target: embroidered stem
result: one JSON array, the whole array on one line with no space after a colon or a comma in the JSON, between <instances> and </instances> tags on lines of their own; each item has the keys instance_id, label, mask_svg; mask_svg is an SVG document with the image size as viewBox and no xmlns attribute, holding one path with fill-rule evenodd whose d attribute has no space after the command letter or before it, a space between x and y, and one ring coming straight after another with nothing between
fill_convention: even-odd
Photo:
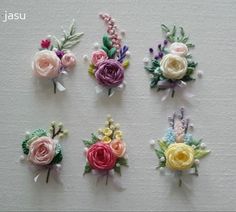
<instances>
[{"instance_id":1,"label":"embroidered stem","mask_svg":"<svg viewBox=\"0 0 236 212\"><path fill-rule=\"evenodd\" d=\"M51 168L48 168L47 176L46 179L46 183L50 182L49 181L50 174Z\"/></svg>"},{"instance_id":2,"label":"embroidered stem","mask_svg":"<svg viewBox=\"0 0 236 212\"><path fill-rule=\"evenodd\" d=\"M183 186L182 185L182 180L183 179L179 178L179 187Z\"/></svg>"},{"instance_id":3,"label":"embroidered stem","mask_svg":"<svg viewBox=\"0 0 236 212\"><path fill-rule=\"evenodd\" d=\"M53 133L52 131L53 135L52 133L52 139L54 139L58 134L62 132L62 128L60 127L56 133L55 130L55 126L53 124L52 129L53 127Z\"/></svg>"},{"instance_id":4,"label":"embroidered stem","mask_svg":"<svg viewBox=\"0 0 236 212\"><path fill-rule=\"evenodd\" d=\"M172 90L171 97L173 98L175 94L175 90L173 88Z\"/></svg>"},{"instance_id":5,"label":"embroidered stem","mask_svg":"<svg viewBox=\"0 0 236 212\"><path fill-rule=\"evenodd\" d=\"M108 185L108 180L109 174L108 176L108 172L107 170L106 177L106 185Z\"/></svg>"},{"instance_id":6,"label":"embroidered stem","mask_svg":"<svg viewBox=\"0 0 236 212\"><path fill-rule=\"evenodd\" d=\"M112 91L112 88L109 88L108 91L108 96L110 96Z\"/></svg>"},{"instance_id":7,"label":"embroidered stem","mask_svg":"<svg viewBox=\"0 0 236 212\"><path fill-rule=\"evenodd\" d=\"M53 82L54 94L56 94L56 88L57 90L56 82L53 80L52 79Z\"/></svg>"}]
</instances>

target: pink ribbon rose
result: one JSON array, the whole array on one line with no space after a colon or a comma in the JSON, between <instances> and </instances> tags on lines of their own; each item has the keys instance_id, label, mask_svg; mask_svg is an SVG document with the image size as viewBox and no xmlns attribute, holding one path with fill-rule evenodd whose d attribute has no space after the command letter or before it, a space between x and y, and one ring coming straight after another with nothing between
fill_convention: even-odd
<instances>
[{"instance_id":1,"label":"pink ribbon rose","mask_svg":"<svg viewBox=\"0 0 236 212\"><path fill-rule=\"evenodd\" d=\"M29 149L28 160L34 164L37 165L46 165L50 164L53 159L55 155L55 144L53 140L49 137L44 136L35 140L29 145Z\"/></svg>"},{"instance_id":2,"label":"pink ribbon rose","mask_svg":"<svg viewBox=\"0 0 236 212\"><path fill-rule=\"evenodd\" d=\"M59 74L59 70L61 66L61 62L60 60L54 51L44 50L37 52L35 55L33 63L33 69L36 75L40 77L52 79L57 77Z\"/></svg>"},{"instance_id":3,"label":"pink ribbon rose","mask_svg":"<svg viewBox=\"0 0 236 212\"><path fill-rule=\"evenodd\" d=\"M99 51L94 51L92 54L92 56L91 63L95 66L99 64L101 62L107 59L108 59L108 57L105 51L101 50L97 50Z\"/></svg>"},{"instance_id":4,"label":"pink ribbon rose","mask_svg":"<svg viewBox=\"0 0 236 212\"><path fill-rule=\"evenodd\" d=\"M110 146L102 142L98 142L94 144L88 149L87 156L87 158L88 162L93 169L100 170L109 170L113 168L115 165L117 157L114 155Z\"/></svg>"},{"instance_id":5,"label":"pink ribbon rose","mask_svg":"<svg viewBox=\"0 0 236 212\"><path fill-rule=\"evenodd\" d=\"M75 66L76 62L76 58L74 54L70 52L66 53L65 53L62 58L61 61L63 66L64 65L65 67L72 68Z\"/></svg>"}]
</instances>

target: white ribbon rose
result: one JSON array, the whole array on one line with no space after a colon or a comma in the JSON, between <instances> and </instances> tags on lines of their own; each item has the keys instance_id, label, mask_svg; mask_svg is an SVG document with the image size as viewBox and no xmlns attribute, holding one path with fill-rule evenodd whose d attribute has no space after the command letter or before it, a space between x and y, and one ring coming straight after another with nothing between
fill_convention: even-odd
<instances>
[{"instance_id":1,"label":"white ribbon rose","mask_svg":"<svg viewBox=\"0 0 236 212\"><path fill-rule=\"evenodd\" d=\"M160 62L161 69L163 72L164 77L168 78L166 79L177 80L182 79L185 75L187 71L187 65L188 67L187 61L186 59L177 55L172 54L168 54L164 56Z\"/></svg>"}]
</instances>

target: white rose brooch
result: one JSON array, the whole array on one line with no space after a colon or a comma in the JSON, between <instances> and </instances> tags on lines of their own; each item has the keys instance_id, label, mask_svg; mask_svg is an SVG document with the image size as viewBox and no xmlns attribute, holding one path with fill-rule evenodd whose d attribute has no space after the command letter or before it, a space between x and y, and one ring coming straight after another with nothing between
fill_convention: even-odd
<instances>
[{"instance_id":1,"label":"white rose brooch","mask_svg":"<svg viewBox=\"0 0 236 212\"><path fill-rule=\"evenodd\" d=\"M157 88L157 91L166 90L165 94L162 98L163 101L170 95L174 97L176 90L182 90L187 86L187 82L195 80L193 76L197 66L197 62L192 60L192 56L189 52L189 49L194 47L193 43L188 42L189 38L185 33L183 28L180 26L180 35L177 35L176 25L171 31L166 25L162 24L161 27L166 37L164 41L158 45L156 49L152 48L149 48L150 58L144 58L145 70L151 75L150 86L152 88ZM189 97L193 96L185 91L185 96ZM201 75L201 70L198 73L199 78Z\"/></svg>"}]
</instances>

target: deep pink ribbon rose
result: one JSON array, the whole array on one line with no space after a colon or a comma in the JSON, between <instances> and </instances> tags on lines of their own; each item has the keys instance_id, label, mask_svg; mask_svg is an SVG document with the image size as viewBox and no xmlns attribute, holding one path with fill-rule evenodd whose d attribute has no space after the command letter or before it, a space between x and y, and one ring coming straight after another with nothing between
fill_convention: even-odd
<instances>
[{"instance_id":1,"label":"deep pink ribbon rose","mask_svg":"<svg viewBox=\"0 0 236 212\"><path fill-rule=\"evenodd\" d=\"M109 170L113 168L115 165L117 157L114 155L110 146L102 142L98 142L94 144L88 149L87 156L87 158L88 162L93 169L100 170Z\"/></svg>"},{"instance_id":2,"label":"deep pink ribbon rose","mask_svg":"<svg viewBox=\"0 0 236 212\"><path fill-rule=\"evenodd\" d=\"M95 76L99 84L100 84L107 87L114 87L118 86L123 82L124 78L124 69L121 64L117 61L113 59L108 59L98 64L98 65L95 70Z\"/></svg>"},{"instance_id":3,"label":"deep pink ribbon rose","mask_svg":"<svg viewBox=\"0 0 236 212\"><path fill-rule=\"evenodd\" d=\"M61 61L63 66L64 65L66 67L70 68L70 69L74 67L76 63L76 58L74 54L70 52L66 53L63 55Z\"/></svg>"},{"instance_id":4,"label":"deep pink ribbon rose","mask_svg":"<svg viewBox=\"0 0 236 212\"><path fill-rule=\"evenodd\" d=\"M108 59L108 57L105 51L101 50L97 50L99 51L94 51L92 54L91 63L95 66L96 66L101 62L107 59Z\"/></svg>"},{"instance_id":5,"label":"deep pink ribbon rose","mask_svg":"<svg viewBox=\"0 0 236 212\"><path fill-rule=\"evenodd\" d=\"M53 159L55 155L55 144L53 140L49 137L44 136L35 140L29 145L29 149L28 160L32 162L33 164L38 165L46 165L50 164Z\"/></svg>"}]
</instances>

